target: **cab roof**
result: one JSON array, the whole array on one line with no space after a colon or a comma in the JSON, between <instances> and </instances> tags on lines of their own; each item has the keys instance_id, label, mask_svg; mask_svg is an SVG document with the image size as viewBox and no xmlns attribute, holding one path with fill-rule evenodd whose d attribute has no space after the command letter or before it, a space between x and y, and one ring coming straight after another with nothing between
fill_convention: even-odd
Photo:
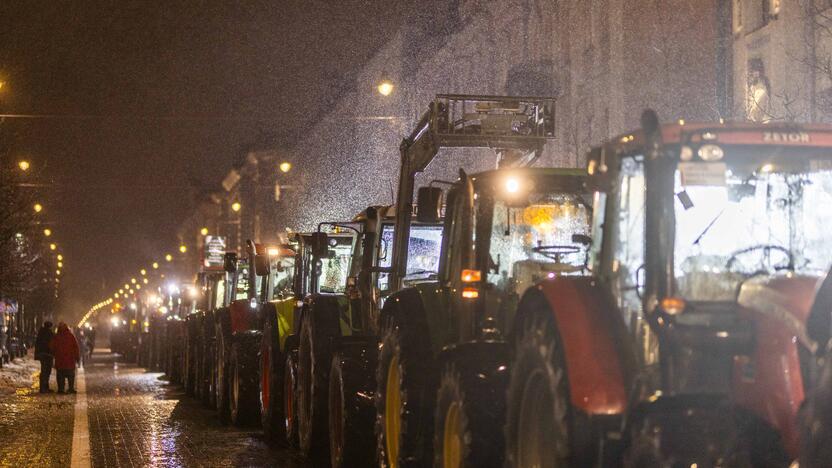
<instances>
[{"instance_id":1,"label":"cab roof","mask_svg":"<svg viewBox=\"0 0 832 468\"><path fill-rule=\"evenodd\" d=\"M809 147L832 147L832 124L801 124L785 122L758 123L750 122L705 122L687 123L682 121L672 124L665 124L660 127L664 144L690 144L695 145L709 143L724 145L759 145ZM644 142L644 132L640 129L633 132L619 135L603 145L592 148L593 153L603 148L610 150L614 153L628 153L642 149Z\"/></svg>"}]
</instances>

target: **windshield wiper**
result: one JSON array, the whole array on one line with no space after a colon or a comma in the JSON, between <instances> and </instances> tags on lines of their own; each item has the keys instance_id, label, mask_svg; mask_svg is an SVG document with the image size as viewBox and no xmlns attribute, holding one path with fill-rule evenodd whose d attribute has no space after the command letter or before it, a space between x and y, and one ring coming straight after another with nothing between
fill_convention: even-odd
<instances>
[{"instance_id":1,"label":"windshield wiper","mask_svg":"<svg viewBox=\"0 0 832 468\"><path fill-rule=\"evenodd\" d=\"M698 245L702 239L724 213L726 208L723 208L705 228L702 232L694 241L691 245Z\"/></svg>"}]
</instances>

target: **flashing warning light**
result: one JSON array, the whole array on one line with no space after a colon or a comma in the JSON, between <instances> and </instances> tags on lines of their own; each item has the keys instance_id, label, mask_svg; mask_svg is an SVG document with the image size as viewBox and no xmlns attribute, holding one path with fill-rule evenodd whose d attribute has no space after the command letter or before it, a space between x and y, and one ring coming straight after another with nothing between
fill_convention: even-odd
<instances>
[{"instance_id":1,"label":"flashing warning light","mask_svg":"<svg viewBox=\"0 0 832 468\"><path fill-rule=\"evenodd\" d=\"M473 283L481 281L481 270L463 269L461 273L461 281L464 283Z\"/></svg>"},{"instance_id":2,"label":"flashing warning light","mask_svg":"<svg viewBox=\"0 0 832 468\"><path fill-rule=\"evenodd\" d=\"M462 293L462 297L468 299L474 299L478 298L479 294L477 289L472 287L467 287L463 289Z\"/></svg>"},{"instance_id":3,"label":"flashing warning light","mask_svg":"<svg viewBox=\"0 0 832 468\"><path fill-rule=\"evenodd\" d=\"M681 298L677 297L669 297L662 299L660 304L663 311L671 315L676 315L684 311L686 305L685 301Z\"/></svg>"}]
</instances>

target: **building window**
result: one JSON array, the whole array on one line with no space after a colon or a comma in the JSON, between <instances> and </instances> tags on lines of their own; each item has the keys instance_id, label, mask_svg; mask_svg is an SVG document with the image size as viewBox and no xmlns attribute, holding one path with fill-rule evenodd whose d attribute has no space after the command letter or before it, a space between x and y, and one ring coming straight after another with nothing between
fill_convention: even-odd
<instances>
[{"instance_id":1,"label":"building window","mask_svg":"<svg viewBox=\"0 0 832 468\"><path fill-rule=\"evenodd\" d=\"M733 18L733 31L736 35L741 32L743 27L743 0L733 0L732 16Z\"/></svg>"}]
</instances>

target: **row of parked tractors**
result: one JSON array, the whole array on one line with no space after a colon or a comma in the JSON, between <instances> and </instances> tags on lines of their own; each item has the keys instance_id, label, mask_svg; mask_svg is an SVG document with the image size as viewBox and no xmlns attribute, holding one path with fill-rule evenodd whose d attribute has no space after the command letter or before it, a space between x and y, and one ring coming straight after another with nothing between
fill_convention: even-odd
<instances>
[{"instance_id":1,"label":"row of parked tractors","mask_svg":"<svg viewBox=\"0 0 832 468\"><path fill-rule=\"evenodd\" d=\"M268 441L294 446L319 465L418 467L751 466L832 466L832 369L823 369L830 336L832 282L824 282L832 255L832 127L737 123L660 125L653 112L643 114L641 129L593 147L583 168L542 167L538 160L546 142L554 136L554 99L438 95L401 147L401 169L395 206L371 206L350 220L324 221L315 232L293 233L285 244L269 246L249 241L245 252L225 254L224 269L199 273L199 297L182 320L159 319L151 324L146 347L139 347L140 362L163 369L228 424L261 426ZM416 190L415 179L445 149L461 146L499 157L498 168L470 175L463 167L454 182L434 181Z\"/></svg>"}]
</instances>

